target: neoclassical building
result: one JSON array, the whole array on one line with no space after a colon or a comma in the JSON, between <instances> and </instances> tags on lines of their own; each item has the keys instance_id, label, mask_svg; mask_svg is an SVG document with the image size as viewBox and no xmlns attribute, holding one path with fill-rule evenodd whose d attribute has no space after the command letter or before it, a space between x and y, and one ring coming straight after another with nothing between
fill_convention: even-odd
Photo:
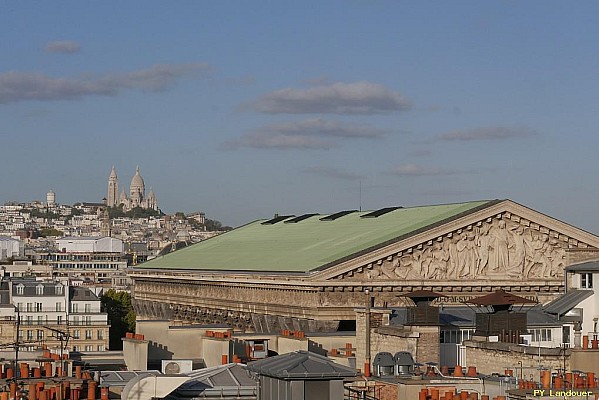
<instances>
[{"instance_id":1,"label":"neoclassical building","mask_svg":"<svg viewBox=\"0 0 599 400\"><path fill-rule=\"evenodd\" d=\"M136 169L136 172L131 181L129 189L129 198L126 194L125 189L123 189L119 197L119 190L118 179L115 168L113 165L108 181L108 186L107 205L110 207L114 207L122 204L125 211L138 207L145 209L149 209L158 210L158 204L153 190L151 188L147 198L145 194L145 184L140 172L139 165Z\"/></svg>"},{"instance_id":2,"label":"neoclassical building","mask_svg":"<svg viewBox=\"0 0 599 400\"><path fill-rule=\"evenodd\" d=\"M375 306L406 306L404 294L421 290L433 291L445 295L437 300L448 305L456 305L500 289L546 304L564 293L567 267L581 262L599 260L599 237L510 200L492 200L405 208L393 207L368 212L345 211L329 215L314 214L278 216L269 220L259 220L181 250L137 266L130 274L135 281L134 304L139 319L168 319L199 323L227 323L241 330L259 332L275 332L285 328L309 331L334 331L356 323L356 308L363 308L368 297L374 296Z\"/></svg>"}]
</instances>

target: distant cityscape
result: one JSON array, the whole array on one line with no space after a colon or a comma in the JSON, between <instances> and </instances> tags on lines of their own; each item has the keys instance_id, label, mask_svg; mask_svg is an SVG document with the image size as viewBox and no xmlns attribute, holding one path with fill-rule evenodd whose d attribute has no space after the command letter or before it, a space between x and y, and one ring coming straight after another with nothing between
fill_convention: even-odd
<instances>
[{"instance_id":1,"label":"distant cityscape","mask_svg":"<svg viewBox=\"0 0 599 400\"><path fill-rule=\"evenodd\" d=\"M126 329L114 314L114 309L102 302L109 296L129 299L133 283L127 274L128 268L219 234L226 229L218 221L207 219L203 212L167 214L162 213L152 189L146 196L145 184L138 166L131 181L128 196L123 188L121 194L114 166L109 176L107 196L98 203L80 202L70 205L57 202L57 194L51 189L46 195L46 201L8 202L0 206L0 347L4 347L19 349L23 353L46 349L55 355L72 352L94 352L119 349L122 345L120 339Z\"/></svg>"},{"instance_id":2,"label":"distant cityscape","mask_svg":"<svg viewBox=\"0 0 599 400\"><path fill-rule=\"evenodd\" d=\"M46 194L46 201L16 202L9 202L0 206L0 236L4 237L0 259L37 260L37 253L58 250L56 243L57 238L68 237L104 237L109 236L123 241L125 253L135 262L152 258L162 249L175 243L189 243L201 241L229 228L223 228L218 221L207 219L204 213L200 211L187 214L179 213L172 215L165 215L160 210L153 190L146 196L145 184L138 166L131 182L128 196L123 188L119 196L119 186L115 168L113 167L108 179L107 197L97 203L79 202L72 205L62 204L57 201L57 194L51 190ZM132 252L136 254L137 260L131 258Z\"/></svg>"}]
</instances>

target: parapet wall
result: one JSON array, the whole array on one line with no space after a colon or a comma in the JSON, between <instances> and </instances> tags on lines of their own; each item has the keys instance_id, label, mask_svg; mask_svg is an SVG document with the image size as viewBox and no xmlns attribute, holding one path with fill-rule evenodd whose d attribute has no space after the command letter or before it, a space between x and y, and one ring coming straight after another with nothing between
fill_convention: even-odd
<instances>
[{"instance_id":1,"label":"parapet wall","mask_svg":"<svg viewBox=\"0 0 599 400\"><path fill-rule=\"evenodd\" d=\"M464 345L466 349L466 363L470 366L476 366L478 372L484 374L500 373L505 370L510 369L519 374L522 368L523 379L529 379L531 374L538 381L538 367L543 367L552 369L565 368L567 371L571 369L571 349L534 347L524 346L509 343L499 342L465 341Z\"/></svg>"}]
</instances>

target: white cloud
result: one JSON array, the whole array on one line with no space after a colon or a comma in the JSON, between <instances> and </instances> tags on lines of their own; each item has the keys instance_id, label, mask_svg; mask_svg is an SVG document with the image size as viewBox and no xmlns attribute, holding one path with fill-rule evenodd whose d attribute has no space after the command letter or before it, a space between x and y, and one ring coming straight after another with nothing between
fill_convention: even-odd
<instances>
[{"instance_id":1,"label":"white cloud","mask_svg":"<svg viewBox=\"0 0 599 400\"><path fill-rule=\"evenodd\" d=\"M442 168L412 164L405 164L396 167L389 171L388 173L392 175L401 176L430 176L453 175L461 172L454 169L446 168Z\"/></svg>"},{"instance_id":2,"label":"white cloud","mask_svg":"<svg viewBox=\"0 0 599 400\"><path fill-rule=\"evenodd\" d=\"M342 180L349 180L354 181L364 179L364 177L350 172L344 171L333 167L317 166L305 168L303 172L306 173L320 176L330 178Z\"/></svg>"},{"instance_id":3,"label":"white cloud","mask_svg":"<svg viewBox=\"0 0 599 400\"><path fill-rule=\"evenodd\" d=\"M327 149L338 146L341 139L378 139L384 136L387 131L367 125L327 120L318 118L300 121L281 123L268 125L254 131L246 133L239 138L225 143L223 147L227 149L234 149L243 147L258 148L287 149L295 148L300 149Z\"/></svg>"},{"instance_id":4,"label":"white cloud","mask_svg":"<svg viewBox=\"0 0 599 400\"><path fill-rule=\"evenodd\" d=\"M248 133L237 139L226 142L223 146L224 149L236 149L245 147L249 148L266 149L277 149L281 150L296 149L329 149L335 146L332 142L323 140L315 137L296 135L257 133Z\"/></svg>"},{"instance_id":5,"label":"white cloud","mask_svg":"<svg viewBox=\"0 0 599 400\"><path fill-rule=\"evenodd\" d=\"M264 132L311 136L323 136L352 138L381 138L387 131L366 125L327 120L320 118L310 119L302 121L268 125L260 130Z\"/></svg>"},{"instance_id":6,"label":"white cloud","mask_svg":"<svg viewBox=\"0 0 599 400\"><path fill-rule=\"evenodd\" d=\"M530 136L536 134L536 132L526 127L503 127L500 126L496 127L484 127L467 130L456 130L443 134L437 136L438 139L450 141L466 141L489 140L503 140Z\"/></svg>"},{"instance_id":7,"label":"white cloud","mask_svg":"<svg viewBox=\"0 0 599 400\"><path fill-rule=\"evenodd\" d=\"M155 65L149 68L126 73L116 73L99 76L92 75L76 78L55 78L40 73L13 71L0 74L0 104L34 100L42 101L61 100L70 100L88 96L114 96L125 89L135 89L153 91L161 91L167 89L179 80L207 72L211 69L208 64L200 63L193 64L167 64Z\"/></svg>"},{"instance_id":8,"label":"white cloud","mask_svg":"<svg viewBox=\"0 0 599 400\"><path fill-rule=\"evenodd\" d=\"M48 53L56 53L69 54L78 53L80 50L80 46L78 42L74 41L54 41L47 43L44 47L44 51Z\"/></svg>"},{"instance_id":9,"label":"white cloud","mask_svg":"<svg viewBox=\"0 0 599 400\"><path fill-rule=\"evenodd\" d=\"M245 108L264 113L277 114L377 114L397 112L409 109L411 105L399 92L393 91L380 84L368 82L362 82L346 83L338 82L333 84L317 86L305 89L296 89L286 88L269 93L245 105Z\"/></svg>"}]
</instances>

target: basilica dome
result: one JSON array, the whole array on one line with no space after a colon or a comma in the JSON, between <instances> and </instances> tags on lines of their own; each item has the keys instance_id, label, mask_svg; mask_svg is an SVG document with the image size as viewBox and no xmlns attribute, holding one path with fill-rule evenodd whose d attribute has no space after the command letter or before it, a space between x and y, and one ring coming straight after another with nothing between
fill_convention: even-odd
<instances>
[{"instance_id":1,"label":"basilica dome","mask_svg":"<svg viewBox=\"0 0 599 400\"><path fill-rule=\"evenodd\" d=\"M132 193L135 189L139 189L134 191L139 191L139 192L143 193L145 188L145 186L142 176L141 178L139 167L136 168L136 173L132 179L131 182L130 186L130 190Z\"/></svg>"}]
</instances>

